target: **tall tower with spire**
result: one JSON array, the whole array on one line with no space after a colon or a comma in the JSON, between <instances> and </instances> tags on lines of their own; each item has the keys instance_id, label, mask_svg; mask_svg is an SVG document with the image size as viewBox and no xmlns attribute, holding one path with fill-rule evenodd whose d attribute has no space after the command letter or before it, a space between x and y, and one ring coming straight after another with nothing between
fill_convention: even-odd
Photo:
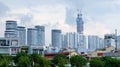
<instances>
[{"instance_id":1,"label":"tall tower with spire","mask_svg":"<svg viewBox=\"0 0 120 67\"><path fill-rule=\"evenodd\" d=\"M84 24L82 17L82 15L81 10L77 15L76 21L77 23L77 33L82 34L83 34L84 28L83 26Z\"/></svg>"}]
</instances>

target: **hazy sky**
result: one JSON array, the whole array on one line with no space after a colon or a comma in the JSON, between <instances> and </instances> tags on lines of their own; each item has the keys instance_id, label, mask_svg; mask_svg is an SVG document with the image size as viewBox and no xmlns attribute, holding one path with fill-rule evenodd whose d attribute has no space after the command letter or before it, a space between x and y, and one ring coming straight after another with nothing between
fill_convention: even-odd
<instances>
[{"instance_id":1,"label":"hazy sky","mask_svg":"<svg viewBox=\"0 0 120 67\"><path fill-rule=\"evenodd\" d=\"M5 22L7 20L16 20L18 21L18 25L20 25L28 27L34 27L34 25L45 25L46 27L46 39L50 39L51 31L51 29L56 29L54 28L61 29L63 32L64 33L65 31L70 32L76 31L76 23L75 19L78 12L77 13L77 9L79 9L81 10L83 15L83 19L85 23L84 26L85 30L84 32L87 36L88 34L93 35L97 35L102 36L107 33L114 33L114 29L118 29L118 35L120 32L120 0L0 0L0 25L1 23L0 30L0 34L2 38L4 34ZM50 43L50 40L49 41Z\"/></svg>"}]
</instances>

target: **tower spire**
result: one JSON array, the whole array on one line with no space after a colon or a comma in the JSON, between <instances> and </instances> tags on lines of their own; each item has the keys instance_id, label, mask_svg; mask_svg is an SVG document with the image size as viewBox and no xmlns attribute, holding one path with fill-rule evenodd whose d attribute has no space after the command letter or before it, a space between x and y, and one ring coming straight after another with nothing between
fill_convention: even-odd
<instances>
[{"instance_id":1,"label":"tower spire","mask_svg":"<svg viewBox=\"0 0 120 67\"><path fill-rule=\"evenodd\" d=\"M78 15L76 16L81 17L82 17L82 11L79 9L77 9Z\"/></svg>"}]
</instances>

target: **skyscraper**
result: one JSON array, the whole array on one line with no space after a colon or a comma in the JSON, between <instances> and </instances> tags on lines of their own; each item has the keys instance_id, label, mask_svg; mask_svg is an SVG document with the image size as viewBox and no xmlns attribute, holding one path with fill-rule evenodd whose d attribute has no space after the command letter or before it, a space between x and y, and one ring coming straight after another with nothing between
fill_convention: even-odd
<instances>
[{"instance_id":1,"label":"skyscraper","mask_svg":"<svg viewBox=\"0 0 120 67\"><path fill-rule=\"evenodd\" d=\"M80 13L78 13L77 16L76 20L77 24L77 33L82 34L83 34L84 29L83 25L84 23L82 18L82 14Z\"/></svg>"},{"instance_id":2,"label":"skyscraper","mask_svg":"<svg viewBox=\"0 0 120 67\"><path fill-rule=\"evenodd\" d=\"M53 29L52 32L52 46L55 48L59 48L60 49L62 44L61 37L61 30L55 29Z\"/></svg>"},{"instance_id":3,"label":"skyscraper","mask_svg":"<svg viewBox=\"0 0 120 67\"><path fill-rule=\"evenodd\" d=\"M27 33L27 43L30 47L31 44L32 46L37 45L37 29L35 28L28 28Z\"/></svg>"},{"instance_id":4,"label":"skyscraper","mask_svg":"<svg viewBox=\"0 0 120 67\"><path fill-rule=\"evenodd\" d=\"M17 38L17 22L12 20L8 20L7 22L6 20L6 30L4 34L5 38Z\"/></svg>"},{"instance_id":5,"label":"skyscraper","mask_svg":"<svg viewBox=\"0 0 120 67\"><path fill-rule=\"evenodd\" d=\"M26 44L26 31L25 27L21 26L17 26L17 30L18 42L20 46L25 46Z\"/></svg>"},{"instance_id":6,"label":"skyscraper","mask_svg":"<svg viewBox=\"0 0 120 67\"><path fill-rule=\"evenodd\" d=\"M45 27L43 26L38 26L40 25L34 27L37 29L37 44L43 46L45 45Z\"/></svg>"}]
</instances>

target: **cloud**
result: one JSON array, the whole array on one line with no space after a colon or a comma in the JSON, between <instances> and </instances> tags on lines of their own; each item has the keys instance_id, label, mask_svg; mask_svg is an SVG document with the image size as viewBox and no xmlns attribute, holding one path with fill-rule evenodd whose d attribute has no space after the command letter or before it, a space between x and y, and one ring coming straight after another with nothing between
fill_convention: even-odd
<instances>
[{"instance_id":1,"label":"cloud","mask_svg":"<svg viewBox=\"0 0 120 67\"><path fill-rule=\"evenodd\" d=\"M86 35L96 35L102 37L104 37L105 34L109 34L111 31L111 30L107 28L108 27L103 24L99 22L94 21L90 21L88 22L83 26L85 27L84 30L85 28L84 33Z\"/></svg>"},{"instance_id":2,"label":"cloud","mask_svg":"<svg viewBox=\"0 0 120 67\"><path fill-rule=\"evenodd\" d=\"M9 7L4 4L5 3L0 2L0 15L1 13L0 17L5 16L10 9L9 8Z\"/></svg>"}]
</instances>

